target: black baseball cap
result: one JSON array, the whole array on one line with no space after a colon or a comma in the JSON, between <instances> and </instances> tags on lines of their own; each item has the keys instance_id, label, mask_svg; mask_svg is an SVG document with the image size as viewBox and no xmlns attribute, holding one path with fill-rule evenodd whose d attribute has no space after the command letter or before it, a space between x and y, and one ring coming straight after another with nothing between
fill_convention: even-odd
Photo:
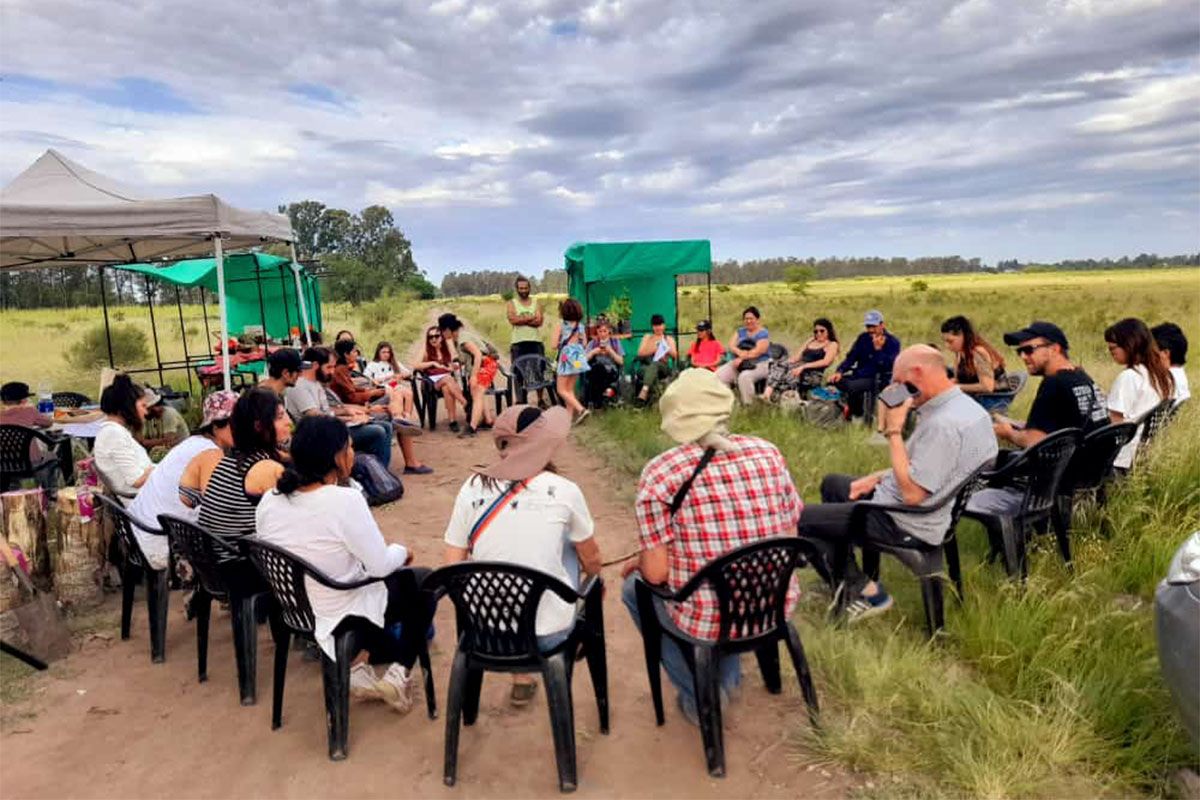
<instances>
[{"instance_id":1,"label":"black baseball cap","mask_svg":"<svg viewBox=\"0 0 1200 800\"><path fill-rule=\"evenodd\" d=\"M696 331L702 331L706 330L711 331L712 329L711 323L707 320L700 320L696 325Z\"/></svg>"},{"instance_id":2,"label":"black baseball cap","mask_svg":"<svg viewBox=\"0 0 1200 800\"><path fill-rule=\"evenodd\" d=\"M1003 334L1004 343L1010 346L1016 346L1036 338L1044 338L1049 342L1059 344L1065 352L1068 348L1068 340L1062 330L1055 324L1044 321L1034 321L1024 328L1020 330Z\"/></svg>"},{"instance_id":3,"label":"black baseball cap","mask_svg":"<svg viewBox=\"0 0 1200 800\"><path fill-rule=\"evenodd\" d=\"M3 384L0 388L0 401L7 402L18 402L32 396L29 385L23 382L16 381Z\"/></svg>"},{"instance_id":4,"label":"black baseball cap","mask_svg":"<svg viewBox=\"0 0 1200 800\"><path fill-rule=\"evenodd\" d=\"M311 368L313 363L303 360L299 351L293 348L283 348L272 352L268 358L268 368L281 372L285 371L302 372Z\"/></svg>"}]
</instances>

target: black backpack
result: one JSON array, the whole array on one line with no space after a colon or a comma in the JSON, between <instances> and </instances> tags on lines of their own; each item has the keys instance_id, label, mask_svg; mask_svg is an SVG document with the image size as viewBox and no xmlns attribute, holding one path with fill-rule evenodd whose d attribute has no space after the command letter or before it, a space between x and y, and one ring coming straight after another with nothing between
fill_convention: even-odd
<instances>
[{"instance_id":1,"label":"black backpack","mask_svg":"<svg viewBox=\"0 0 1200 800\"><path fill-rule=\"evenodd\" d=\"M394 502L403 496L404 488L399 478L390 472L376 456L366 453L356 453L351 477L360 484L369 506L374 506Z\"/></svg>"}]
</instances>

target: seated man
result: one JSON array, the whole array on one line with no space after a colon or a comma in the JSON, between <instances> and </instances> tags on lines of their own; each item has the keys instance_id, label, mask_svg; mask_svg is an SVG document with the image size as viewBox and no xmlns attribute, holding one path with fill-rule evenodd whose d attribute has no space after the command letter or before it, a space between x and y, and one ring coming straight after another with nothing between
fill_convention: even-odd
<instances>
[{"instance_id":1,"label":"seated man","mask_svg":"<svg viewBox=\"0 0 1200 800\"><path fill-rule=\"evenodd\" d=\"M826 476L821 485L822 504L807 506L800 517L799 536L812 540L825 555L826 569L832 564L835 540L851 538L860 545L863 539L897 545L942 543L950 521L951 505L943 503L944 497L976 470L996 457L997 447L987 412L959 389L947 375L941 353L925 344L906 348L894 362L894 376L914 393L912 399L884 412L891 468L856 479L839 473ZM893 603L882 584L868 580L850 554L843 585L834 589L845 593L850 621L885 612ZM880 511L867 512L862 530L850 528L855 501L865 500L916 507L942 504L938 511L920 515L896 514ZM916 426L906 446L901 433L911 406L918 409Z\"/></svg>"},{"instance_id":2,"label":"seated man","mask_svg":"<svg viewBox=\"0 0 1200 800\"><path fill-rule=\"evenodd\" d=\"M586 377L587 395L587 404L593 408L600 408L616 398L618 384L624 362L624 355L621 345L613 336L611 326L606 322L601 322L597 327L595 337L585 345L585 357L591 365Z\"/></svg>"},{"instance_id":3,"label":"seated man","mask_svg":"<svg viewBox=\"0 0 1200 800\"><path fill-rule=\"evenodd\" d=\"M50 417L41 413L33 406L29 404L28 399L33 396L29 386L23 382L16 381L3 384L0 388L0 424L15 425L32 428L49 429L55 421ZM46 459L48 455L45 445L39 440L35 439L29 444L31 464L37 465ZM57 470L46 469L49 474L40 473L44 482L43 488L51 489L57 481Z\"/></svg>"},{"instance_id":4,"label":"seated man","mask_svg":"<svg viewBox=\"0 0 1200 800\"><path fill-rule=\"evenodd\" d=\"M311 365L303 361L299 350L292 348L281 348L271 353L267 360L267 377L260 380L257 385L269 389L282 398L289 387L294 386L301 373L310 369Z\"/></svg>"},{"instance_id":5,"label":"seated man","mask_svg":"<svg viewBox=\"0 0 1200 800\"><path fill-rule=\"evenodd\" d=\"M733 549L769 537L793 535L802 504L782 455L770 442L754 437L728 434L726 426L734 404L733 393L712 371L688 368L666 389L661 399L662 429L680 445L652 459L643 470L638 486L636 504L641 550L640 557L626 566L622 598L636 625L641 626L632 573L637 570L648 583L668 585L675 592L708 562ZM670 607L671 618L684 632L701 639L716 640L719 624L716 593L705 586L683 604ZM680 710L692 724L698 724L692 676L683 654L673 641L663 638L662 664L677 691ZM741 682L738 656L728 656L720 664L722 694L727 698ZM798 598L798 587L793 576L786 601L789 615ZM681 490L686 492L675 515L670 508ZM701 461L709 448L715 452L707 464Z\"/></svg>"},{"instance_id":6,"label":"seated man","mask_svg":"<svg viewBox=\"0 0 1200 800\"><path fill-rule=\"evenodd\" d=\"M638 396L639 403L646 403L659 384L668 381L673 373L672 361L678 361L678 349L674 338L666 333L665 319L659 313L651 316L651 333L644 335L639 345L637 353L638 360L645 365L643 373L642 386Z\"/></svg>"},{"instance_id":7,"label":"seated man","mask_svg":"<svg viewBox=\"0 0 1200 800\"><path fill-rule=\"evenodd\" d=\"M853 416L863 416L865 410L864 401L875 389L891 380L893 364L901 350L900 340L886 330L883 315L878 310L867 311L864 319L865 331L858 336L847 355L830 378L828 383L835 386L846 395Z\"/></svg>"},{"instance_id":8,"label":"seated man","mask_svg":"<svg viewBox=\"0 0 1200 800\"><path fill-rule=\"evenodd\" d=\"M146 404L146 414L139 440L148 451L157 447L172 448L190 435L190 431L186 422L178 410L166 404L160 395L147 387L144 393Z\"/></svg>"}]
</instances>

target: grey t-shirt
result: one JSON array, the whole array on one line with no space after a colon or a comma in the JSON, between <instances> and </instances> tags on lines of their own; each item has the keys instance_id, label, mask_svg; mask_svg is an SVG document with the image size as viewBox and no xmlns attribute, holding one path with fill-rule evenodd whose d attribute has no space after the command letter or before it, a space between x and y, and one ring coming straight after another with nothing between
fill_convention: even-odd
<instances>
[{"instance_id":1,"label":"grey t-shirt","mask_svg":"<svg viewBox=\"0 0 1200 800\"><path fill-rule=\"evenodd\" d=\"M978 468L996 458L998 447L989 415L981 406L955 386L927 402L917 410L917 425L907 444L911 479L931 494L921 505L935 505ZM929 514L894 514L893 519L903 532L931 544L940 544L945 537L951 514L950 503ZM876 487L872 500L887 503L904 503L893 472L889 472Z\"/></svg>"},{"instance_id":2,"label":"grey t-shirt","mask_svg":"<svg viewBox=\"0 0 1200 800\"><path fill-rule=\"evenodd\" d=\"M330 407L326 394L324 384L302 377L297 380L295 385L285 390L285 408L292 418L298 420L314 408L322 414L330 414Z\"/></svg>"}]
</instances>

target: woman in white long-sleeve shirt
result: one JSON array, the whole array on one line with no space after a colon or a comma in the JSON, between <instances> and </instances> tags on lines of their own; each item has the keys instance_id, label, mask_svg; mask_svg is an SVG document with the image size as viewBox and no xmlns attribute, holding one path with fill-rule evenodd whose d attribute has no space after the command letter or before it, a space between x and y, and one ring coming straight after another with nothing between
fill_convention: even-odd
<instances>
[{"instance_id":1,"label":"woman in white long-sleeve shirt","mask_svg":"<svg viewBox=\"0 0 1200 800\"><path fill-rule=\"evenodd\" d=\"M100 406L106 416L96 436L93 448L94 464L104 480L118 495L122 503L125 496L135 495L149 477L154 466L146 450L133 436L141 430L145 418L146 406L142 389L136 385L128 375L118 374L102 393Z\"/></svg>"},{"instance_id":2,"label":"woman in white long-sleeve shirt","mask_svg":"<svg viewBox=\"0 0 1200 800\"><path fill-rule=\"evenodd\" d=\"M333 632L346 617L357 616L383 628L370 659L378 663L384 655L397 658L380 678L364 654L360 654L351 670L351 692L358 699L382 699L404 714L413 703L413 682L408 674L417 656L419 643L429 626L432 608L419 606L395 573L411 561L411 554L403 545L386 543L360 491L339 484L348 479L355 459L347 427L335 417L309 416L300 420L292 439L292 463L277 482L276 490L264 495L256 510L256 537L307 561L334 580L348 582L383 576L385 580L347 591L334 590L306 578L306 587L315 617L315 640L328 657L335 657ZM401 622L401 633L397 639L390 632Z\"/></svg>"}]
</instances>

